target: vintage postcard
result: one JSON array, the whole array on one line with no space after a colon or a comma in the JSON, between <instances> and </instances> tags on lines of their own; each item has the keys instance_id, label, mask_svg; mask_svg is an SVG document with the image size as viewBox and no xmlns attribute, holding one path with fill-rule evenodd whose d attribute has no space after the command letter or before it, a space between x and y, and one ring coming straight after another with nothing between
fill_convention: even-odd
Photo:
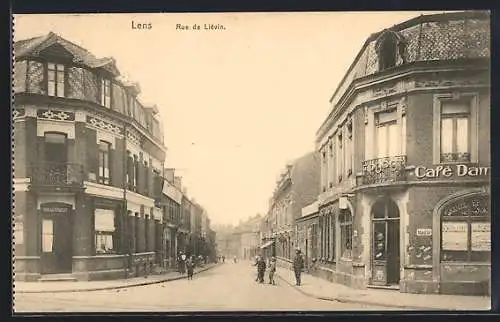
<instances>
[{"instance_id":1,"label":"vintage postcard","mask_svg":"<svg viewBox=\"0 0 500 322\"><path fill-rule=\"evenodd\" d=\"M490 12L482 11L393 12L144 13L136 14L14 14L12 106L14 172L13 251L14 312L122 312L279 311L489 310L491 305L490 80Z\"/></svg>"}]
</instances>

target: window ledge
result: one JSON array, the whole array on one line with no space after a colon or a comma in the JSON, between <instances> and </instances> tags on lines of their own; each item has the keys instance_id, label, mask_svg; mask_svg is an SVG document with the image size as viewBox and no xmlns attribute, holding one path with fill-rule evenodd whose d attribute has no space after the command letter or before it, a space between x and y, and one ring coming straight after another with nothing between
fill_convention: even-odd
<instances>
[{"instance_id":1,"label":"window ledge","mask_svg":"<svg viewBox=\"0 0 500 322\"><path fill-rule=\"evenodd\" d=\"M440 264L442 265L461 266L491 266L491 262L471 262L445 261L441 261Z\"/></svg>"}]
</instances>

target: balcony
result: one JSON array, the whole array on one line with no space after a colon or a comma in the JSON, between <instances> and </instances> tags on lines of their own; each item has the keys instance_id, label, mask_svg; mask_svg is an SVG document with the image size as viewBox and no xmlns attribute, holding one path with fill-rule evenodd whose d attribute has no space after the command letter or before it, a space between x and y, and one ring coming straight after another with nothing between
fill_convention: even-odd
<instances>
[{"instance_id":1,"label":"balcony","mask_svg":"<svg viewBox=\"0 0 500 322\"><path fill-rule=\"evenodd\" d=\"M79 189L83 188L83 184L84 174L82 165L74 163L61 163L46 162L42 163L39 163L30 167L31 171L31 178L32 186L35 187L58 191L63 190L70 190L75 188Z\"/></svg>"},{"instance_id":2,"label":"balcony","mask_svg":"<svg viewBox=\"0 0 500 322\"><path fill-rule=\"evenodd\" d=\"M378 184L396 182L402 181L406 180L406 174L405 170L406 164L406 156L393 156L389 157L386 157L363 161L363 170L362 183L363 185Z\"/></svg>"}]
</instances>

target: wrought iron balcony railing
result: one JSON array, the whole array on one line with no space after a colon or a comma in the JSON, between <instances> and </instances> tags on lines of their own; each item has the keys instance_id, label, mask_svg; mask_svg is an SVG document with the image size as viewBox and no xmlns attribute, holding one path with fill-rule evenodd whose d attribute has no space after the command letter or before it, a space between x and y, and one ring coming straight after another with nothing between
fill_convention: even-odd
<instances>
[{"instance_id":1,"label":"wrought iron balcony railing","mask_svg":"<svg viewBox=\"0 0 500 322\"><path fill-rule=\"evenodd\" d=\"M70 187L74 187L83 186L84 173L82 165L73 163L42 162L31 166L31 180L33 185L40 186Z\"/></svg>"},{"instance_id":2,"label":"wrought iron balcony railing","mask_svg":"<svg viewBox=\"0 0 500 322\"><path fill-rule=\"evenodd\" d=\"M406 164L406 156L393 156L389 157L386 157L363 161L363 176L362 180L363 184L372 184L394 182L402 181L406 180L406 174L405 170Z\"/></svg>"}]
</instances>

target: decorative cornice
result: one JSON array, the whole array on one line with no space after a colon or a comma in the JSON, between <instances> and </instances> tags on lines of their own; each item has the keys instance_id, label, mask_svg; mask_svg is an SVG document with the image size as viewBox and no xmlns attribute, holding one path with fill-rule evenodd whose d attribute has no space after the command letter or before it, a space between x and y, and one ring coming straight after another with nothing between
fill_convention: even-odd
<instances>
[{"instance_id":1,"label":"decorative cornice","mask_svg":"<svg viewBox=\"0 0 500 322\"><path fill-rule=\"evenodd\" d=\"M347 90L343 99L339 102L338 106L331 111L317 132L316 139L316 143L318 147L322 145L325 138L331 134L332 130L337 128L341 124L345 122L345 118L359 108L367 109L369 104L378 104L382 101L387 101L388 99L399 100L402 95L406 95L413 92L425 90L457 89L467 87L490 87L489 79L484 79L489 76L488 66L484 65L474 65L474 75L461 75L456 73L471 73L469 65L451 66L443 67L437 66L431 67L421 67L415 64L408 64L396 70L392 75L388 75L383 78L377 77L362 78L355 80ZM440 75L438 80L434 75ZM345 114L344 118L339 116ZM452 73L456 74L451 77Z\"/></svg>"}]
</instances>

